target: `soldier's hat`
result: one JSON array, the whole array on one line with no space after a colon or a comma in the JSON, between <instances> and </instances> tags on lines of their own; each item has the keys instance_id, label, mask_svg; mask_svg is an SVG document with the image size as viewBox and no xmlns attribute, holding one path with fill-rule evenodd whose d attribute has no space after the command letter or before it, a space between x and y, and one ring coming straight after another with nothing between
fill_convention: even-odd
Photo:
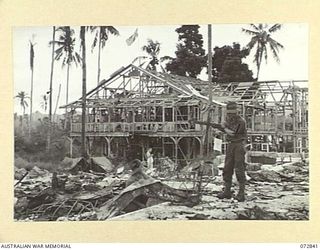
<instances>
[{"instance_id":1,"label":"soldier's hat","mask_svg":"<svg viewBox=\"0 0 320 250\"><path fill-rule=\"evenodd\" d=\"M237 103L232 101L231 101L227 103L226 108L226 112L229 113L237 113Z\"/></svg>"}]
</instances>

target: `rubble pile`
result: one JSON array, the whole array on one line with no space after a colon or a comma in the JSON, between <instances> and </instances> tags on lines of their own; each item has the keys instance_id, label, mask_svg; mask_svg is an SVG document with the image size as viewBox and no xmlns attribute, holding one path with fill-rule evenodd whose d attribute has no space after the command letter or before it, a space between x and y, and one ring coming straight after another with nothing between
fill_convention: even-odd
<instances>
[{"instance_id":1,"label":"rubble pile","mask_svg":"<svg viewBox=\"0 0 320 250\"><path fill-rule=\"evenodd\" d=\"M221 190L223 182L220 170L219 175L209 179L203 179L201 194L202 195L200 203L192 207L177 205L167 202L148 207L112 218L110 220L211 220L215 219L232 220L308 220L309 216L309 166L298 158L283 162L283 159L274 164L250 163L247 166L247 173L246 198L246 202L238 202L234 198L221 200L216 197ZM190 181L172 180L168 180L163 182L172 187L182 189L190 189L194 188L194 182ZM233 187L234 196L238 188L237 182L235 177ZM182 171L192 171L192 167L188 166ZM219 166L224 163L218 162Z\"/></svg>"},{"instance_id":2,"label":"rubble pile","mask_svg":"<svg viewBox=\"0 0 320 250\"><path fill-rule=\"evenodd\" d=\"M15 168L15 219L19 221L70 221L93 220L210 220L214 219L235 220L309 220L309 169L307 161L302 161L298 158L284 159L277 159L275 164L256 162L247 164L246 202L239 202L234 199L218 199L217 195L221 190L223 184L221 166L224 162L221 155L218 159L210 160L195 160L177 172L175 164L168 158L162 158L161 166L150 170L145 168L138 159L134 168L125 163L120 163L116 166L112 166L110 161L102 159L94 160L94 168L84 169L79 166L81 159L65 160L69 167L58 173L49 171L35 167L29 170L22 168ZM238 188L236 179L234 179L232 188L235 195Z\"/></svg>"},{"instance_id":3,"label":"rubble pile","mask_svg":"<svg viewBox=\"0 0 320 250\"><path fill-rule=\"evenodd\" d=\"M15 187L14 191L15 197L15 203L14 207L16 220L86 220L95 218L95 209L109 199L120 193L125 186L126 176L119 177L113 174L95 172L91 170L88 172L80 171L75 171L71 168L67 171L57 174L57 172L52 173L48 171L35 166L29 172L25 168L15 169Z\"/></svg>"}]
</instances>

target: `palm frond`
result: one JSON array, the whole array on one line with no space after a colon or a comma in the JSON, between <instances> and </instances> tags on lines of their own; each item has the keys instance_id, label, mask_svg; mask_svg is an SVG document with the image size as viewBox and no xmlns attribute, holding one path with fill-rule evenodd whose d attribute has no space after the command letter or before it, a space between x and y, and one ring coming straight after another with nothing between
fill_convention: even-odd
<instances>
[{"instance_id":1,"label":"palm frond","mask_svg":"<svg viewBox=\"0 0 320 250\"><path fill-rule=\"evenodd\" d=\"M113 26L105 26L107 31L109 32L113 35L118 36L120 35L119 31Z\"/></svg>"},{"instance_id":2,"label":"palm frond","mask_svg":"<svg viewBox=\"0 0 320 250\"><path fill-rule=\"evenodd\" d=\"M91 48L91 52L93 52L93 51L96 46L98 41L99 32L98 30L95 34L95 35Z\"/></svg>"},{"instance_id":3,"label":"palm frond","mask_svg":"<svg viewBox=\"0 0 320 250\"><path fill-rule=\"evenodd\" d=\"M267 48L268 47L264 46L262 52L262 56L264 53L264 58L267 63L268 56L268 53Z\"/></svg>"},{"instance_id":4,"label":"palm frond","mask_svg":"<svg viewBox=\"0 0 320 250\"><path fill-rule=\"evenodd\" d=\"M132 62L132 64L133 64L139 60L142 60L140 59L144 60L150 57L144 56L139 56L135 58Z\"/></svg>"},{"instance_id":5,"label":"palm frond","mask_svg":"<svg viewBox=\"0 0 320 250\"><path fill-rule=\"evenodd\" d=\"M242 27L242 32L243 32L249 35L258 35L259 33L260 32L250 30L243 28Z\"/></svg>"},{"instance_id":6,"label":"palm frond","mask_svg":"<svg viewBox=\"0 0 320 250\"><path fill-rule=\"evenodd\" d=\"M259 31L260 30L256 25L251 23L250 25L249 23L250 27L252 27L254 30Z\"/></svg>"},{"instance_id":7,"label":"palm frond","mask_svg":"<svg viewBox=\"0 0 320 250\"><path fill-rule=\"evenodd\" d=\"M91 33L95 32L95 30L99 27L97 26L86 26L86 30L89 31L89 29Z\"/></svg>"},{"instance_id":8,"label":"palm frond","mask_svg":"<svg viewBox=\"0 0 320 250\"><path fill-rule=\"evenodd\" d=\"M277 50L279 48L284 49L284 46L270 37L269 38L268 40L269 44L270 44L275 47L277 47Z\"/></svg>"},{"instance_id":9,"label":"palm frond","mask_svg":"<svg viewBox=\"0 0 320 250\"><path fill-rule=\"evenodd\" d=\"M247 45L248 49L251 50L255 45L259 43L259 37L257 36L253 36L255 37L252 37L250 41Z\"/></svg>"},{"instance_id":10,"label":"palm frond","mask_svg":"<svg viewBox=\"0 0 320 250\"><path fill-rule=\"evenodd\" d=\"M282 25L280 24L274 24L271 28L270 27L268 31L271 33L281 29L282 27Z\"/></svg>"},{"instance_id":11,"label":"palm frond","mask_svg":"<svg viewBox=\"0 0 320 250\"><path fill-rule=\"evenodd\" d=\"M270 44L269 43L269 47L272 53L273 57L276 61L278 64L280 61L280 59L278 54L278 50L276 48L278 47L275 47Z\"/></svg>"}]
</instances>

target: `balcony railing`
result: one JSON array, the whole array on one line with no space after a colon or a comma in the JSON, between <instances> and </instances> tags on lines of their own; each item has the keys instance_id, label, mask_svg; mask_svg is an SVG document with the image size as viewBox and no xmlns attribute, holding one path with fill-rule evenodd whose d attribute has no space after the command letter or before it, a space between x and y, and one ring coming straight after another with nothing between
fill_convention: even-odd
<instances>
[{"instance_id":1,"label":"balcony railing","mask_svg":"<svg viewBox=\"0 0 320 250\"><path fill-rule=\"evenodd\" d=\"M186 121L179 121L175 122L142 122L128 123L122 122L100 123L86 123L86 132L93 133L131 132L141 133L146 132L150 133L155 132L153 133L160 132L184 132L197 131L201 131L200 125L190 125L190 123ZM81 123L73 123L71 127L71 133L81 133Z\"/></svg>"}]
</instances>

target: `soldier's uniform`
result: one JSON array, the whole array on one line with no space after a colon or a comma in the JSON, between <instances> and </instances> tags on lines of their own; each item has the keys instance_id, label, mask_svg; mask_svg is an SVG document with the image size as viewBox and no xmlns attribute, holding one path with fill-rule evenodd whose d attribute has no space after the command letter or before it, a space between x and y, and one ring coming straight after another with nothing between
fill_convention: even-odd
<instances>
[{"instance_id":1,"label":"soldier's uniform","mask_svg":"<svg viewBox=\"0 0 320 250\"><path fill-rule=\"evenodd\" d=\"M225 165L223 171L223 178L225 185L224 192L218 194L218 198L231 198L231 194L232 178L234 171L239 183L239 192L236 198L240 201L245 201L244 192L246 179L245 172L245 154L246 152L245 145L247 138L247 134L246 123L244 119L237 114L237 106L235 102L231 102L227 104L227 116L225 124L224 122L224 127L232 131L234 134L227 134L227 145L225 161Z\"/></svg>"}]
</instances>

